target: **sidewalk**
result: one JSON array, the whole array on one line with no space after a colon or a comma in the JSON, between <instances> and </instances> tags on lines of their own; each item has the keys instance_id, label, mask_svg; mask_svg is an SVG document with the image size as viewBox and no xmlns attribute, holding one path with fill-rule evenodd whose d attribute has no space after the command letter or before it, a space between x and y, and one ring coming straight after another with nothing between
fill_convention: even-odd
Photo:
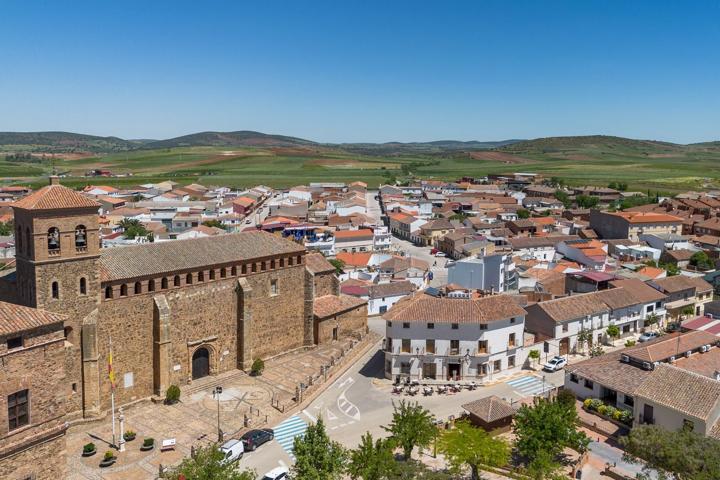
<instances>
[{"instance_id":1,"label":"sidewalk","mask_svg":"<svg viewBox=\"0 0 720 480\"><path fill-rule=\"evenodd\" d=\"M344 338L338 341L308 350L294 352L268 360L262 376L252 377L239 370L212 377L207 377L182 388L181 401L173 406L143 402L128 407L125 411L125 430L137 431L137 439L126 444L126 451L121 453L113 450L119 460L111 467L101 470L98 465L105 451L109 450L112 442L112 431L110 418L73 426L68 430L66 451L68 478L74 480L90 480L115 479L140 480L156 478L160 467L176 464L189 454L192 446L201 446L215 442L218 437L218 404L220 417L220 427L224 434L224 439L239 437L247 428L260 428L276 425L299 405L294 400L296 386L313 376L312 385L305 390L303 399L307 399L323 390L330 382L324 382L324 375L320 376L321 366L332 365L327 373L328 380L334 379L337 374L358 359L363 351L377 342L377 334L368 334L360 341L356 338ZM82 446L89 442L96 443L98 453L91 457L81 458ZM176 438L176 451L159 452L159 444L167 438ZM155 438L156 448L149 452L139 452L143 438ZM219 402L211 393L217 384L224 388Z\"/></svg>"}]
</instances>

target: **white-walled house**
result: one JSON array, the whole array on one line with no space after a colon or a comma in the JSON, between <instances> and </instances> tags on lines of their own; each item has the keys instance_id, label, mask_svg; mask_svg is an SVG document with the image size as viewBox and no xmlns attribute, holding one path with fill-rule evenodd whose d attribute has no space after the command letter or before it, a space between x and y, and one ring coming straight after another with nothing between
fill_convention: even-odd
<instances>
[{"instance_id":1,"label":"white-walled house","mask_svg":"<svg viewBox=\"0 0 720 480\"><path fill-rule=\"evenodd\" d=\"M393 379L404 377L419 381L436 380L455 380L483 382L518 372L526 360L523 339L525 310L517 304L514 296L497 295L473 299L441 297L419 292L396 304L386 316L385 367L385 377Z\"/></svg>"},{"instance_id":2,"label":"white-walled house","mask_svg":"<svg viewBox=\"0 0 720 480\"><path fill-rule=\"evenodd\" d=\"M533 258L539 261L549 262L554 260L556 249L556 245L560 242L566 240L578 239L580 237L574 236L553 236L531 237L520 237L510 238L508 241L512 247L514 254L526 258Z\"/></svg>"},{"instance_id":3,"label":"white-walled house","mask_svg":"<svg viewBox=\"0 0 720 480\"><path fill-rule=\"evenodd\" d=\"M346 287L341 285L342 293L360 298L367 301L368 316L382 315L386 313L400 300L416 291L416 285L409 281L401 281L397 282L382 283L362 286L354 285Z\"/></svg>"},{"instance_id":4,"label":"white-walled house","mask_svg":"<svg viewBox=\"0 0 720 480\"><path fill-rule=\"evenodd\" d=\"M720 362L720 350L717 337L710 333L701 331L665 335L655 340L609 353L570 365L566 368L564 387L581 399L592 398L601 400L608 405L633 413L633 425L654 424L673 431L687 427L702 435L718 437L720 433L720 373L717 369Z\"/></svg>"},{"instance_id":5,"label":"white-walled house","mask_svg":"<svg viewBox=\"0 0 720 480\"><path fill-rule=\"evenodd\" d=\"M638 332L645 327L645 322L650 315L657 315L658 324L662 324L666 315L665 302L666 295L638 279L611 281L612 288L595 292L573 295L534 304L527 307L526 330L535 334L538 341L549 340L554 342L560 355L564 355L585 348L578 341L579 332L586 331L591 333L591 344L601 344L609 341L606 328L611 325L617 325L622 336Z\"/></svg>"}]
</instances>

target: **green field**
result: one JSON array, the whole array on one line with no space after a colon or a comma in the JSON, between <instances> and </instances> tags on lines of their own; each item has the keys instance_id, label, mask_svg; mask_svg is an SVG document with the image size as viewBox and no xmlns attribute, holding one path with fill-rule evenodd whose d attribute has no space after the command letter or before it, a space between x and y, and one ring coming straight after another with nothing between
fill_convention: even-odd
<instances>
[{"instance_id":1,"label":"green field","mask_svg":"<svg viewBox=\"0 0 720 480\"><path fill-rule=\"evenodd\" d=\"M687 146L604 137L559 137L518 143L491 150L449 151L425 153L385 153L381 150L371 155L352 152L352 148L319 145L286 147L230 146L201 146L133 151L104 154L58 156L51 161L48 157L40 163L5 162L3 152L18 151L6 146L0 147L0 175L5 183L45 183L42 177L54 170L68 174L64 184L75 186L97 183L117 185L133 185L171 179L180 183L196 182L211 185L225 185L240 187L264 184L275 187L285 187L317 181L364 181L373 187L395 178L401 180L408 178L408 173L418 178L452 180L465 176L482 176L489 173L534 172L561 178L571 185L588 184L605 185L611 181L626 182L630 190L670 192L691 189L720 188L720 147L715 144ZM132 173L132 177L97 179L81 177L88 169L108 169L115 173Z\"/></svg>"}]
</instances>

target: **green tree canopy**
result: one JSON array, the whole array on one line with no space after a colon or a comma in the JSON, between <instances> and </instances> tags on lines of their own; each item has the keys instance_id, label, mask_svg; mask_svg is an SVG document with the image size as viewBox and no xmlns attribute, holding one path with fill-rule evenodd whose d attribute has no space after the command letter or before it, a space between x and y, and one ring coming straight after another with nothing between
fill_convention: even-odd
<instances>
[{"instance_id":1,"label":"green tree canopy","mask_svg":"<svg viewBox=\"0 0 720 480\"><path fill-rule=\"evenodd\" d=\"M0 222L0 236L8 236L13 235L13 229L14 231L13 223L11 222Z\"/></svg>"},{"instance_id":2,"label":"green tree canopy","mask_svg":"<svg viewBox=\"0 0 720 480\"><path fill-rule=\"evenodd\" d=\"M530 217L530 211L526 209L521 209L523 208L517 210L517 212L518 218L522 219L526 219Z\"/></svg>"},{"instance_id":3,"label":"green tree canopy","mask_svg":"<svg viewBox=\"0 0 720 480\"><path fill-rule=\"evenodd\" d=\"M593 208L597 206L599 202L599 198L595 196L583 195L581 194L576 197L576 202L579 208Z\"/></svg>"},{"instance_id":4,"label":"green tree canopy","mask_svg":"<svg viewBox=\"0 0 720 480\"><path fill-rule=\"evenodd\" d=\"M163 473L160 478L168 480L178 480L182 476L188 480L254 480L256 475L254 471L239 471L237 462L228 463L222 462L225 456L215 445L196 449L194 457L186 457L178 466L171 468Z\"/></svg>"},{"instance_id":5,"label":"green tree canopy","mask_svg":"<svg viewBox=\"0 0 720 480\"><path fill-rule=\"evenodd\" d=\"M703 480L720 479L720 441L685 429L677 431L670 431L655 425L641 425L632 429L629 436L621 438L621 443L625 450L626 459L633 462L646 463L644 469L655 469L662 473L661 478L684 480Z\"/></svg>"},{"instance_id":6,"label":"green tree canopy","mask_svg":"<svg viewBox=\"0 0 720 480\"><path fill-rule=\"evenodd\" d=\"M223 230L227 230L227 226L223 224L220 220L216 219L209 219L211 220L207 220L202 223L204 226L211 227L219 228Z\"/></svg>"},{"instance_id":7,"label":"green tree canopy","mask_svg":"<svg viewBox=\"0 0 720 480\"><path fill-rule=\"evenodd\" d=\"M460 473L465 466L469 467L471 472L471 479L476 480L480 478L479 473L481 465L486 465L494 467L499 467L507 465L510 459L511 450L509 444L500 437L492 437L484 430L473 426L467 421L458 421L453 429L445 432L440 438L439 449L446 457L454 473Z\"/></svg>"},{"instance_id":8,"label":"green tree canopy","mask_svg":"<svg viewBox=\"0 0 720 480\"><path fill-rule=\"evenodd\" d=\"M513 428L516 438L516 448L521 455L531 461L545 454L553 460L567 447L583 452L587 447L589 440L585 434L578 429L579 423L575 405L565 401L537 398L533 406L522 406L518 411L515 417Z\"/></svg>"},{"instance_id":9,"label":"green tree canopy","mask_svg":"<svg viewBox=\"0 0 720 480\"><path fill-rule=\"evenodd\" d=\"M385 480L390 478L397 470L397 464L394 457L393 450L394 446L392 440L388 439L378 439L374 441L371 434L368 431L362 438L361 444L355 449L350 452L350 460L347 467L347 472L353 480Z\"/></svg>"},{"instance_id":10,"label":"green tree canopy","mask_svg":"<svg viewBox=\"0 0 720 480\"><path fill-rule=\"evenodd\" d=\"M390 433L396 444L402 448L405 461L411 458L412 450L416 447L427 447L437 434L437 429L434 423L434 417L429 411L425 409L417 402L411 403L401 400L398 405L393 402L394 411L391 424L382 428Z\"/></svg>"},{"instance_id":11,"label":"green tree canopy","mask_svg":"<svg viewBox=\"0 0 720 480\"><path fill-rule=\"evenodd\" d=\"M151 234L146 228L139 220L135 219L123 219L119 224L123 229L125 238L129 239L133 239L137 237L149 237Z\"/></svg>"},{"instance_id":12,"label":"green tree canopy","mask_svg":"<svg viewBox=\"0 0 720 480\"><path fill-rule=\"evenodd\" d=\"M697 267L698 269L707 270L714 268L714 264L706 252L702 251L698 251L692 255L689 261L690 265Z\"/></svg>"},{"instance_id":13,"label":"green tree canopy","mask_svg":"<svg viewBox=\"0 0 720 480\"><path fill-rule=\"evenodd\" d=\"M609 325L606 331L608 336L613 340L613 345L615 340L616 339L620 337L620 330L618 326L616 325Z\"/></svg>"},{"instance_id":14,"label":"green tree canopy","mask_svg":"<svg viewBox=\"0 0 720 480\"><path fill-rule=\"evenodd\" d=\"M295 437L293 450L296 460L292 470L294 478L305 480L332 480L341 478L346 460L346 453L342 446L337 442L330 440L325 429L324 423L321 418L314 424L309 425L304 435Z\"/></svg>"},{"instance_id":15,"label":"green tree canopy","mask_svg":"<svg viewBox=\"0 0 720 480\"><path fill-rule=\"evenodd\" d=\"M344 268L345 264L342 260L336 259L328 259L329 263L333 265L335 268L337 274L338 274L342 273Z\"/></svg>"}]
</instances>

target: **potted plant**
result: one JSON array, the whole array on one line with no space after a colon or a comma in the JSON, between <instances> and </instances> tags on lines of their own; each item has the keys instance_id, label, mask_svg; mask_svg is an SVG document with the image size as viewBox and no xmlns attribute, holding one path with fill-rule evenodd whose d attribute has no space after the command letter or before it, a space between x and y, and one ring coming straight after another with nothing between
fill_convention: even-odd
<instances>
[{"instance_id":1,"label":"potted plant","mask_svg":"<svg viewBox=\"0 0 720 480\"><path fill-rule=\"evenodd\" d=\"M254 376L259 376L261 375L263 370L264 370L264 361L260 358L256 358L252 364L251 369L251 375Z\"/></svg>"},{"instance_id":2,"label":"potted plant","mask_svg":"<svg viewBox=\"0 0 720 480\"><path fill-rule=\"evenodd\" d=\"M180 388L176 385L170 385L166 392L166 396L165 403L169 405L173 404L178 402L180 398Z\"/></svg>"},{"instance_id":3,"label":"potted plant","mask_svg":"<svg viewBox=\"0 0 720 480\"><path fill-rule=\"evenodd\" d=\"M112 451L109 450L105 452L103 459L100 463L99 465L101 468L105 468L110 466L114 464L116 460L117 459Z\"/></svg>"},{"instance_id":4,"label":"potted plant","mask_svg":"<svg viewBox=\"0 0 720 480\"><path fill-rule=\"evenodd\" d=\"M153 449L154 447L154 439L152 438L145 438L141 447L140 448L141 451L149 451Z\"/></svg>"},{"instance_id":5,"label":"potted plant","mask_svg":"<svg viewBox=\"0 0 720 480\"><path fill-rule=\"evenodd\" d=\"M135 432L131 430L128 430L124 432L123 437L126 442L130 442L134 440L136 437L136 432Z\"/></svg>"},{"instance_id":6,"label":"potted plant","mask_svg":"<svg viewBox=\"0 0 720 480\"><path fill-rule=\"evenodd\" d=\"M88 457L92 456L97 452L95 443L88 443L83 446L83 450L82 455L84 457Z\"/></svg>"}]
</instances>

